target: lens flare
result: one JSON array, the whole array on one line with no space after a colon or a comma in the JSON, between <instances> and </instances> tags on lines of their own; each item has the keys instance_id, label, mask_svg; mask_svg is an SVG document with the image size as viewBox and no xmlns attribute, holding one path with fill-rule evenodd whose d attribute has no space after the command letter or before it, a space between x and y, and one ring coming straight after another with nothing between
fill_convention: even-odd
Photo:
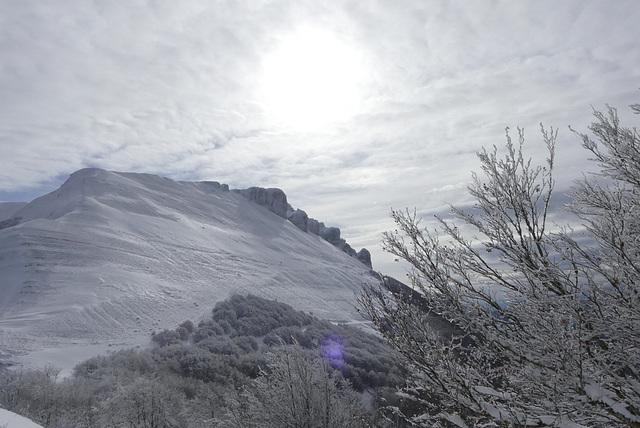
<instances>
[{"instance_id":1,"label":"lens flare","mask_svg":"<svg viewBox=\"0 0 640 428\"><path fill-rule=\"evenodd\" d=\"M344 341L340 338L335 336L328 336L323 342L321 348L322 356L332 367L340 369L344 366L345 362L346 348Z\"/></svg>"}]
</instances>

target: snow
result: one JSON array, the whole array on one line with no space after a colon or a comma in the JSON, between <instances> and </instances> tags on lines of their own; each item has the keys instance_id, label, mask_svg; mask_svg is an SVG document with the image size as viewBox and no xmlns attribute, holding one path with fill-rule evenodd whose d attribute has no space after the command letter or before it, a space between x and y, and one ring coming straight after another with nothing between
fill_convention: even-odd
<instances>
[{"instance_id":1,"label":"snow","mask_svg":"<svg viewBox=\"0 0 640 428\"><path fill-rule=\"evenodd\" d=\"M115 173L97 169L85 169L74 173L61 188L18 209L12 216L23 218L20 223L0 230L0 350L0 363L33 366L53 365L67 372L78 362L96 354L123 347L148 346L151 331L174 327L188 318L196 322L209 314L214 304L236 293L248 293L285 302L296 308L335 322L363 323L356 310L354 296L364 284L378 282L367 267L314 234L303 232L291 223L237 193L206 183L177 182L149 174Z\"/></svg>"},{"instance_id":2,"label":"snow","mask_svg":"<svg viewBox=\"0 0 640 428\"><path fill-rule=\"evenodd\" d=\"M588 428L585 426L571 421L568 417L564 416L559 419L555 416L542 416L538 418L540 422L548 426L553 426L561 428Z\"/></svg>"},{"instance_id":3,"label":"snow","mask_svg":"<svg viewBox=\"0 0 640 428\"><path fill-rule=\"evenodd\" d=\"M457 414L449 415L451 414L447 414L445 415L444 415L446 420L455 425L462 428L467 428L466 424L461 417Z\"/></svg>"},{"instance_id":4,"label":"snow","mask_svg":"<svg viewBox=\"0 0 640 428\"><path fill-rule=\"evenodd\" d=\"M509 399L513 396L512 395L504 392L499 392L492 388L483 386L474 386L474 389L478 392L485 395L488 395L503 399Z\"/></svg>"},{"instance_id":5,"label":"snow","mask_svg":"<svg viewBox=\"0 0 640 428\"><path fill-rule=\"evenodd\" d=\"M0 222L11 218L14 216L15 212L27 205L27 202L0 202Z\"/></svg>"},{"instance_id":6,"label":"snow","mask_svg":"<svg viewBox=\"0 0 640 428\"><path fill-rule=\"evenodd\" d=\"M26 418L4 409L0 409L0 428L4 428L6 424L6 428L42 428L42 426L37 424L30 420Z\"/></svg>"},{"instance_id":7,"label":"snow","mask_svg":"<svg viewBox=\"0 0 640 428\"><path fill-rule=\"evenodd\" d=\"M640 417L629 412L626 405L618 401L615 393L606 389L601 385L589 383L584 388L586 394L591 400L600 401L608 405L617 413L622 415L629 420L636 422L640 422Z\"/></svg>"}]
</instances>

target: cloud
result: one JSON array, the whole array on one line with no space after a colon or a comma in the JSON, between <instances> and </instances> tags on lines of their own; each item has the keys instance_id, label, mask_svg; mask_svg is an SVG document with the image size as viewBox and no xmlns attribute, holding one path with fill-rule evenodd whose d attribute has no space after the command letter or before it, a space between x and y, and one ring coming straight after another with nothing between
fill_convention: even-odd
<instances>
[{"instance_id":1,"label":"cloud","mask_svg":"<svg viewBox=\"0 0 640 428\"><path fill-rule=\"evenodd\" d=\"M544 155L538 123L560 127L557 155L557 188L564 192L588 165L577 137L567 130L567 124L584 131L591 120L591 105L603 110L606 102L621 109L638 100L640 12L633 0L612 2L574 0L562 2L445 1L369 2L262 1L100 2L72 0L54 5L29 0L5 3L0 21L0 93L4 94L0 112L0 199L58 185L61 177L85 166L154 173L179 179L222 181L235 187L274 186L283 188L295 206L324 221L339 224L350 243L377 247L381 231L389 227L389 207L417 207L423 213L440 212L449 203L467 203L463 190L472 170L478 170L476 153L482 146L503 145L505 126L526 128L528 153L537 158ZM297 129L270 123L260 86L265 58L304 27L324 31L358 53L366 72L359 85L363 95L358 113L316 129Z\"/></svg>"}]
</instances>

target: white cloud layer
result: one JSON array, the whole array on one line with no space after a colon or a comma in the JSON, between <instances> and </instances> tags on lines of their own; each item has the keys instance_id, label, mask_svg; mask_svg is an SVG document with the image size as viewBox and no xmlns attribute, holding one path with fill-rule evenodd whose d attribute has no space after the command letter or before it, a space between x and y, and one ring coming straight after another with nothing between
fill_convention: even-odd
<instances>
[{"instance_id":1,"label":"white cloud layer","mask_svg":"<svg viewBox=\"0 0 640 428\"><path fill-rule=\"evenodd\" d=\"M283 188L294 206L305 209L311 216L339 226L353 247L368 246L378 269L393 269L380 251L381 231L392 228L388 208L415 207L425 215L446 209L446 202L465 203L464 188L477 164L475 153L483 146L502 145L506 126L527 128L529 153L542 156L538 123L559 127L557 189L563 192L587 166L578 140L567 128L567 124L584 131L591 120L591 107L617 106L626 116L626 105L639 101L640 39L640 9L635 1L406 1L336 2L296 1L143 1L113 2L78 0L52 3L33 0L0 0L0 94L0 199L25 199L53 189L68 174L87 165L113 170L155 173L177 179L222 181L236 188L254 185ZM322 54L335 86L343 83L333 74L348 62L343 52L353 52L357 65L357 110L345 109L347 88L337 92L335 106L319 106L288 93L286 98L301 104L290 111L301 116L295 125L274 117L274 94L262 87L269 65L286 44L293 45L305 64L290 63L302 70ZM325 93L331 91L321 73L307 81L314 87L306 98L327 104ZM322 47L323 31L329 44L342 43L346 49L334 59ZM308 114L328 114L321 126L304 126ZM299 41L311 30L315 38L303 56ZM344 75L353 79L355 64Z\"/></svg>"}]
</instances>

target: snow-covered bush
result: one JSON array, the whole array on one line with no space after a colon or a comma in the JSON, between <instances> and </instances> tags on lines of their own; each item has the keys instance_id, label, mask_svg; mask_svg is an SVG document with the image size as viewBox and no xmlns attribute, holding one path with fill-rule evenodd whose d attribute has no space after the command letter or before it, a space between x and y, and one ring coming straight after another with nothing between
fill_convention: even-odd
<instances>
[{"instance_id":1,"label":"snow-covered bush","mask_svg":"<svg viewBox=\"0 0 640 428\"><path fill-rule=\"evenodd\" d=\"M152 341L160 346L166 346L179 343L183 340L179 331L180 327L175 330L170 330L166 329L152 335ZM187 330L183 329L185 332Z\"/></svg>"},{"instance_id":2,"label":"snow-covered bush","mask_svg":"<svg viewBox=\"0 0 640 428\"><path fill-rule=\"evenodd\" d=\"M591 130L595 137L578 134L600 167L600 174L581 180L574 189L569 210L578 217L581 230L550 224L556 130L541 130L549 154L545 164L537 167L523 157L523 131L519 131L519 143L513 143L507 130L506 154L500 154L496 148L478 153L484 176L475 175L468 189L476 204L469 211L451 207L458 224L439 218L439 231L422 228L414 211L391 211L398 230L384 234L384 249L412 264L411 283L423 296L417 300L408 293L391 293L385 288L365 290L360 299L364 311L391 344L402 354L413 373L410 395L422 401L425 410L413 420L424 426L455 424L460 426L493 423L508 425L559 425L575 423L591 426L640 426L640 138L636 129L621 128L615 108L605 114L597 112ZM432 326L429 310L456 325L461 332L450 337ZM640 105L633 105L634 113L640 113Z\"/></svg>"},{"instance_id":3,"label":"snow-covered bush","mask_svg":"<svg viewBox=\"0 0 640 428\"><path fill-rule=\"evenodd\" d=\"M34 414L39 420L49 422L57 418L55 403L57 399L56 388L56 381L60 370L48 366L43 369L30 371L25 371L7 372L0 384L0 402L3 408L18 413L22 413L31 409Z\"/></svg>"},{"instance_id":4,"label":"snow-covered bush","mask_svg":"<svg viewBox=\"0 0 640 428\"><path fill-rule=\"evenodd\" d=\"M100 422L103 426L149 428L177 428L187 426L187 421L185 416L179 411L184 407L182 395L175 394L174 390L157 379L150 379L138 378L130 384L119 387L116 393L99 405L102 409Z\"/></svg>"},{"instance_id":5,"label":"snow-covered bush","mask_svg":"<svg viewBox=\"0 0 640 428\"><path fill-rule=\"evenodd\" d=\"M323 428L346 427L355 428L372 426L372 422L359 397L336 371L331 370L321 359L309 358L302 348L294 345L280 348L278 353L273 355L267 371L257 378L253 387L236 396L232 403L229 418L230 426L253 427L290 427Z\"/></svg>"},{"instance_id":6,"label":"snow-covered bush","mask_svg":"<svg viewBox=\"0 0 640 428\"><path fill-rule=\"evenodd\" d=\"M289 305L279 302L271 301L251 295L234 295L228 300L217 303L212 312L212 319L220 324L229 323L233 335L256 336L262 336L279 327L288 326L303 326L311 323L312 317L300 311L293 310Z\"/></svg>"}]
</instances>

